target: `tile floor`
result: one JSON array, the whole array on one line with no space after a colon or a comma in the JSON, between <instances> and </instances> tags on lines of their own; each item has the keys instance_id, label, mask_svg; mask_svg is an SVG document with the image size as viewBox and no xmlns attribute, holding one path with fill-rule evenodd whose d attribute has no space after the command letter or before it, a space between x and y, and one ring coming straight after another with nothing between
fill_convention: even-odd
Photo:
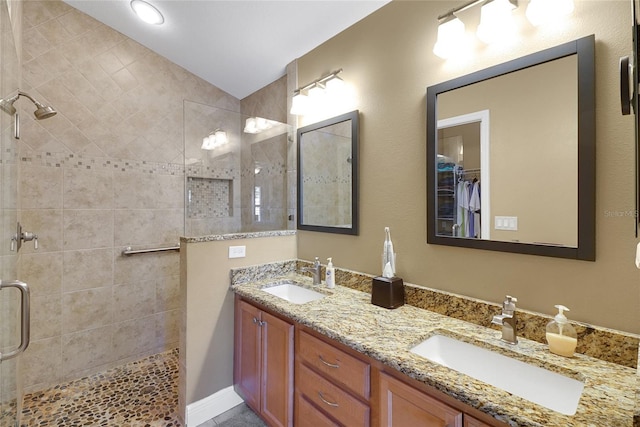
<instances>
[{"instance_id":1,"label":"tile floor","mask_svg":"<svg viewBox=\"0 0 640 427\"><path fill-rule=\"evenodd\" d=\"M178 401L178 356L177 349L158 354L100 373L56 386L50 389L25 396L22 417L21 427L75 426L108 427L183 427L178 420L176 412ZM200 425L204 427L222 426L229 427L261 427L266 425L244 404Z\"/></svg>"}]
</instances>

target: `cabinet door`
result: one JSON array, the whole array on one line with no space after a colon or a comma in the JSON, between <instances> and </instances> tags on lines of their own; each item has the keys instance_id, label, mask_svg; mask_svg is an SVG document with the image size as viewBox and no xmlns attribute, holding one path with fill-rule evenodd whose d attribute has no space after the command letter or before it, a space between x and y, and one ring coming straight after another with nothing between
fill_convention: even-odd
<instances>
[{"instance_id":1,"label":"cabinet door","mask_svg":"<svg viewBox=\"0 0 640 427\"><path fill-rule=\"evenodd\" d=\"M260 310L253 306L240 300L236 306L236 322L235 329L236 333L235 374L235 378L234 382L239 392L243 397L248 405L256 412L260 412L260 381L261 357Z\"/></svg>"},{"instance_id":2,"label":"cabinet door","mask_svg":"<svg viewBox=\"0 0 640 427\"><path fill-rule=\"evenodd\" d=\"M379 398L381 427L401 427L410 426L433 427L462 427L463 417L461 412L388 375L380 373L380 394Z\"/></svg>"},{"instance_id":3,"label":"cabinet door","mask_svg":"<svg viewBox=\"0 0 640 427\"><path fill-rule=\"evenodd\" d=\"M273 316L263 312L261 325L263 350L262 371L262 396L261 413L270 426L291 426L293 422L293 362L294 340L294 329L293 325Z\"/></svg>"},{"instance_id":4,"label":"cabinet door","mask_svg":"<svg viewBox=\"0 0 640 427\"><path fill-rule=\"evenodd\" d=\"M465 414L464 417L464 427L491 427L490 425L485 423L470 416Z\"/></svg>"}]
</instances>

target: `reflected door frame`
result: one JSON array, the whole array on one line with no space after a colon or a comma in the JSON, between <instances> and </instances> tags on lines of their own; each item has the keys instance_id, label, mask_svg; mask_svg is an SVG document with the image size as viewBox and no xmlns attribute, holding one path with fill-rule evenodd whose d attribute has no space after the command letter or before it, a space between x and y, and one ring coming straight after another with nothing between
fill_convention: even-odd
<instances>
[{"instance_id":1,"label":"reflected door frame","mask_svg":"<svg viewBox=\"0 0 640 427\"><path fill-rule=\"evenodd\" d=\"M490 110L481 110L475 112L438 120L437 125L438 130L466 124L480 122L480 163L481 167L480 180L482 184L481 199L481 229L481 238L484 240L490 240L491 219L490 202Z\"/></svg>"}]
</instances>

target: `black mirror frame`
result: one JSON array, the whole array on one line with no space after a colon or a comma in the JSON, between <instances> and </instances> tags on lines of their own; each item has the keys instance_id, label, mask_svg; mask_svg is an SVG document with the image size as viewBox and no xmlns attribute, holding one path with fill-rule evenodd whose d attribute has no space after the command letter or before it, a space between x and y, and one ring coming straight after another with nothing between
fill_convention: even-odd
<instances>
[{"instance_id":1,"label":"black mirror frame","mask_svg":"<svg viewBox=\"0 0 640 427\"><path fill-rule=\"evenodd\" d=\"M355 235L359 235L359 214L358 171L359 123L359 111L355 110L350 112L312 124L297 129L297 229L302 230L340 234ZM302 224L303 212L304 207L302 202L303 196L301 160L301 143L303 134L329 126L351 120L351 144L352 190L352 224L351 228L326 226L320 225Z\"/></svg>"},{"instance_id":2,"label":"black mirror frame","mask_svg":"<svg viewBox=\"0 0 640 427\"><path fill-rule=\"evenodd\" d=\"M428 87L426 100L427 120L427 243L441 245L463 247L497 251L582 260L595 261L595 231L595 192L596 188L595 167L595 36L591 35L573 41L442 83ZM578 242L577 248L551 246L523 243L469 239L441 236L436 235L436 219L437 197L436 185L437 107L437 95L452 90L574 54L577 54L578 64Z\"/></svg>"}]
</instances>

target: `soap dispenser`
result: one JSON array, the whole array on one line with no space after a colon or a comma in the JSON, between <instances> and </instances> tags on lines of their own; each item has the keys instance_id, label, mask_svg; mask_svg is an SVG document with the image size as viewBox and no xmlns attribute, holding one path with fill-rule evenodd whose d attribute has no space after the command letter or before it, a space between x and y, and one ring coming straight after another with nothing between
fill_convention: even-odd
<instances>
[{"instance_id":1,"label":"soap dispenser","mask_svg":"<svg viewBox=\"0 0 640 427\"><path fill-rule=\"evenodd\" d=\"M567 357L573 357L577 343L577 333L573 326L569 323L567 318L563 312L569 310L568 308L562 305L554 305L558 310L558 314L555 316L553 321L549 322L546 328L546 338L549 345L550 352L559 355Z\"/></svg>"},{"instance_id":2,"label":"soap dispenser","mask_svg":"<svg viewBox=\"0 0 640 427\"><path fill-rule=\"evenodd\" d=\"M332 259L331 257L327 259L328 263L326 268L325 271L325 279L327 288L331 289L335 287L335 271L334 267L332 263Z\"/></svg>"}]
</instances>

